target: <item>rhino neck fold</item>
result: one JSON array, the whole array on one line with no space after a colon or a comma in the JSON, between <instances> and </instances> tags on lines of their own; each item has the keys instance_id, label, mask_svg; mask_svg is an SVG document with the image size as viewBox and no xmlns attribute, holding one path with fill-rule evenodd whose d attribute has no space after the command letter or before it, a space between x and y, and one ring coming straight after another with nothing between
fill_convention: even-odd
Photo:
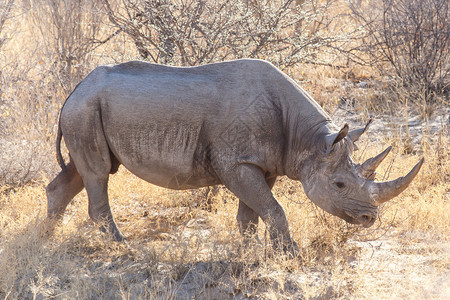
<instances>
[{"instance_id":1,"label":"rhino neck fold","mask_svg":"<svg viewBox=\"0 0 450 300\"><path fill-rule=\"evenodd\" d=\"M339 129L332 122L328 114L315 102L311 96L294 82L291 87L291 93L289 93L283 106L283 118L286 137L285 146L284 169L285 175L295 180L300 180L300 173L306 159L324 147L324 141L323 137L334 132Z\"/></svg>"}]
</instances>

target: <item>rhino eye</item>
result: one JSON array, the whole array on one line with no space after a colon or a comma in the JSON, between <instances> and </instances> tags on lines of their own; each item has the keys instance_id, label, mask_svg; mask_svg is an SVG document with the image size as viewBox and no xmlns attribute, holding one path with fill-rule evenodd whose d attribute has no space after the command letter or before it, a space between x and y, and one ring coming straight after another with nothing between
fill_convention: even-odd
<instances>
[{"instance_id":1,"label":"rhino eye","mask_svg":"<svg viewBox=\"0 0 450 300\"><path fill-rule=\"evenodd\" d=\"M336 182L335 185L339 188L341 189L345 187L345 184L342 182Z\"/></svg>"}]
</instances>

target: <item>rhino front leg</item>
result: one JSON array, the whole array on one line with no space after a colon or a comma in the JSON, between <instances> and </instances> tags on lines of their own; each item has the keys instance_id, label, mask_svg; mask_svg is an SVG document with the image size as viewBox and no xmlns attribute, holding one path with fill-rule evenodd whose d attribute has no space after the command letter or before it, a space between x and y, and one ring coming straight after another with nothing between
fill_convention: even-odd
<instances>
[{"instance_id":1,"label":"rhino front leg","mask_svg":"<svg viewBox=\"0 0 450 300\"><path fill-rule=\"evenodd\" d=\"M239 204L237 216L236 218L239 226L240 233L245 237L250 237L249 238L255 235L259 221L259 215L252 209L248 206L241 200L239 200Z\"/></svg>"},{"instance_id":2,"label":"rhino front leg","mask_svg":"<svg viewBox=\"0 0 450 300\"><path fill-rule=\"evenodd\" d=\"M60 172L50 184L46 187L47 201L47 219L58 220L62 217L65 210L67 206L73 198L76 195L83 189L84 185L82 179L77 170L73 162L70 162L65 169Z\"/></svg>"},{"instance_id":3,"label":"rhino front leg","mask_svg":"<svg viewBox=\"0 0 450 300\"><path fill-rule=\"evenodd\" d=\"M263 220L267 227L275 249L281 249L293 255L297 255L298 248L290 236L288 222L284 210L277 200L273 196L270 188L264 177L262 170L254 165L244 164L238 166L223 176L223 182L240 200L245 205L240 205L242 224L255 219L257 214ZM250 208L256 215L248 212Z\"/></svg>"},{"instance_id":4,"label":"rhino front leg","mask_svg":"<svg viewBox=\"0 0 450 300\"><path fill-rule=\"evenodd\" d=\"M119 230L112 215L109 203L107 190L108 186L108 176L105 178L99 178L95 176L88 176L85 178L83 178L88 196L89 208L89 215L94 222L106 224L101 226L101 231L111 234L114 240L119 241L124 241L125 239Z\"/></svg>"},{"instance_id":5,"label":"rhino front leg","mask_svg":"<svg viewBox=\"0 0 450 300\"><path fill-rule=\"evenodd\" d=\"M239 206L237 216L237 220L239 227L240 231L243 236L251 238L256 234L257 228L259 221L259 215L252 209L248 206L241 200L239 200ZM276 177L268 179L265 180L271 190L276 181Z\"/></svg>"}]
</instances>

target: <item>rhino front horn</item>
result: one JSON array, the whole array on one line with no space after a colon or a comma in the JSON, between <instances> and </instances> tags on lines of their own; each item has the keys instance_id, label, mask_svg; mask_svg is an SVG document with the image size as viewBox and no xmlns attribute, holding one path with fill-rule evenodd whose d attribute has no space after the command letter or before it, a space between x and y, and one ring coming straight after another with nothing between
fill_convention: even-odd
<instances>
[{"instance_id":1,"label":"rhino front horn","mask_svg":"<svg viewBox=\"0 0 450 300\"><path fill-rule=\"evenodd\" d=\"M379 182L373 182L374 188L374 199L379 205L395 197L405 190L415 177L418 173L424 161L423 157L413 168L407 175L391 181Z\"/></svg>"}]
</instances>

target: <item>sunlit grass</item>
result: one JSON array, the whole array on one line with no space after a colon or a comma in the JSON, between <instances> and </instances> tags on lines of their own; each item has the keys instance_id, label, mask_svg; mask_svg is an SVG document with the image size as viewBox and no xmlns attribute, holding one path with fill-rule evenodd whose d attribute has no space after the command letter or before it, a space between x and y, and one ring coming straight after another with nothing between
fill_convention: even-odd
<instances>
[{"instance_id":1,"label":"sunlit grass","mask_svg":"<svg viewBox=\"0 0 450 300\"><path fill-rule=\"evenodd\" d=\"M203 199L191 191L172 191L151 185L135 177L123 168L111 178L109 191L113 212L123 233L128 237L128 244L116 243L104 236L88 218L86 193L82 192L69 206L62 223L50 238L45 235L45 221L46 202L44 181L0 193L0 268L0 293L3 297L20 298L36 295L47 297L62 296L63 298L125 296L146 298L161 295L170 298L183 290L183 278L191 277L201 281L196 288L198 293L242 293L247 296L276 297L282 295L327 296L331 297L388 296L390 283L382 276L395 264L399 265L402 276L412 277L414 272L433 272L419 275L421 284L433 284L449 267L448 250L448 213L450 206L447 197L449 183L436 177L441 172L434 163L433 151L429 151L424 169L406 191L383 207L383 213L374 228L364 229L350 225L321 211L308 201L298 183L282 178L275 186L274 193L286 209L294 238L299 242L301 252L299 258L291 260L283 256L272 255L270 248L265 246L266 241L263 223L258 234L263 242L244 247L238 232L235 217L238 200L223 188L213 199L213 213L200 209ZM417 160L416 156L397 155L389 174L392 178L405 173ZM407 295L413 283L398 279L395 296ZM380 177L388 169L390 162L386 161L380 168ZM447 159L439 164L441 169L448 170L449 164ZM418 298L423 295L423 289L413 288ZM410 256L410 264L397 257ZM417 269L421 263L427 263L425 269ZM368 148L366 156L377 152Z\"/></svg>"}]
</instances>

